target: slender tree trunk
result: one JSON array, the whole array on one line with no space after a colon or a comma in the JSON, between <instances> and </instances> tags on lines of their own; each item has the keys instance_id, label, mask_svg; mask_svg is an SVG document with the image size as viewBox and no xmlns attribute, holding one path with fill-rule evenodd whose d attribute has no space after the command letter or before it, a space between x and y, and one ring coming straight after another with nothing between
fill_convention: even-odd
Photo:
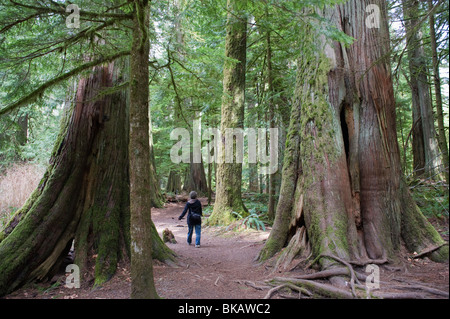
<instances>
[{"instance_id":1,"label":"slender tree trunk","mask_svg":"<svg viewBox=\"0 0 450 319\"><path fill-rule=\"evenodd\" d=\"M410 83L412 92L413 112L413 122L420 121L413 133L413 148L414 160L419 161L414 163L414 167L417 172L417 176L432 177L439 180L439 174L442 170L442 163L434 125L433 107L430 92L430 86L428 80L428 69L423 46L421 26L419 24L419 0L403 0L403 12L405 23L405 29L407 33L407 43L410 74ZM421 132L424 135L420 136Z\"/></svg>"},{"instance_id":2,"label":"slender tree trunk","mask_svg":"<svg viewBox=\"0 0 450 319\"><path fill-rule=\"evenodd\" d=\"M151 173L150 182L151 192L150 194L152 207L158 208L162 208L164 205L165 199L161 191L160 183L157 172L156 168L156 164L154 152L153 141L152 128L152 124L150 110L149 108L149 125L150 147L150 167Z\"/></svg>"},{"instance_id":3,"label":"slender tree trunk","mask_svg":"<svg viewBox=\"0 0 450 319\"><path fill-rule=\"evenodd\" d=\"M444 167L444 172L446 183L449 184L449 154L446 135L444 123L444 117L441 88L440 67L437 50L437 44L435 26L435 21L434 12L432 12L429 17L431 46L433 59L433 76L435 89L436 101L436 105L438 128L438 140L440 148L442 155ZM434 8L432 0L428 0L428 9L431 10Z\"/></svg>"},{"instance_id":4,"label":"slender tree trunk","mask_svg":"<svg viewBox=\"0 0 450 319\"><path fill-rule=\"evenodd\" d=\"M18 143L18 145L22 145L22 146L26 144L28 139L28 114L23 114L25 115L20 116L18 120L18 125L19 129L16 135L16 139Z\"/></svg>"},{"instance_id":5,"label":"slender tree trunk","mask_svg":"<svg viewBox=\"0 0 450 319\"><path fill-rule=\"evenodd\" d=\"M227 6L228 10L226 44L225 53L227 60L225 60L223 85L224 87L221 112L221 132L222 136L221 147L225 150L225 129L243 128L244 120L245 84L246 62L246 40L247 34L246 1L236 0L228 0ZM220 224L228 224L235 219L232 212L243 214L247 212L242 200L241 190L242 176L242 163L225 163L225 152L223 150L221 162L217 164L216 196L214 210L208 220L211 225ZM238 62L228 60L228 57L237 61Z\"/></svg>"},{"instance_id":6,"label":"slender tree trunk","mask_svg":"<svg viewBox=\"0 0 450 319\"><path fill-rule=\"evenodd\" d=\"M211 205L212 201L212 168L213 166L211 162L208 162L208 193L207 195L208 205Z\"/></svg>"},{"instance_id":7,"label":"slender tree trunk","mask_svg":"<svg viewBox=\"0 0 450 319\"><path fill-rule=\"evenodd\" d=\"M292 115L284 163L282 187L274 226L270 236L259 257L262 261L272 256L282 247L287 246L280 258L285 265L297 254L312 255L312 260L324 254L333 255L342 259L369 262L376 260L393 261L399 256L403 243L410 252L420 252L431 247L438 247L445 242L422 214L411 197L402 177L395 123L395 102L389 62L389 38L386 3L381 0L353 0L332 9L325 9L324 16L332 21L338 28L356 40L349 48L337 42L331 48L323 37L311 28L305 27L301 45L303 54L299 64L296 98ZM365 8L370 4L375 4L381 9L380 28L368 28L365 23L366 19ZM429 256L437 260L448 260L448 247L441 247ZM318 258L322 269L332 267L336 261L326 258ZM298 148L294 136L299 134L299 142ZM284 200L284 196L294 198L292 202Z\"/></svg>"},{"instance_id":8,"label":"slender tree trunk","mask_svg":"<svg viewBox=\"0 0 450 319\"><path fill-rule=\"evenodd\" d=\"M183 187L183 191L184 190L188 192L192 191L196 191L200 196L205 196L208 192L208 185L206 180L206 176L204 168L203 159L201 163L193 163L191 162L187 171L186 176ZM192 158L192 152L191 154L191 159Z\"/></svg>"},{"instance_id":9,"label":"slender tree trunk","mask_svg":"<svg viewBox=\"0 0 450 319\"><path fill-rule=\"evenodd\" d=\"M258 174L258 168L257 163L249 163L249 184L248 191L253 193L257 193L259 191Z\"/></svg>"},{"instance_id":10,"label":"slender tree trunk","mask_svg":"<svg viewBox=\"0 0 450 319\"><path fill-rule=\"evenodd\" d=\"M276 128L275 117L274 104L273 97L274 93L273 80L272 55L271 35L269 30L266 35L267 55L266 61L267 65L267 72L268 96L269 94L268 102L269 118L269 122L270 128ZM268 213L268 219L273 220L275 216L276 192L276 180L277 174L275 173L268 176L269 180L269 185L268 190L269 194ZM269 18L268 10L266 6L266 14ZM269 144L267 141L267 145Z\"/></svg>"},{"instance_id":11,"label":"slender tree trunk","mask_svg":"<svg viewBox=\"0 0 450 319\"><path fill-rule=\"evenodd\" d=\"M151 213L151 181L149 123L149 53L150 49L148 33L149 29L149 16L150 10L149 1L145 0L134 0L135 12L133 31L133 40L130 61L130 122L129 153L130 197L131 271L131 298L136 299L158 298L154 284L152 258L152 241L151 232L152 228Z\"/></svg>"},{"instance_id":12,"label":"slender tree trunk","mask_svg":"<svg viewBox=\"0 0 450 319\"><path fill-rule=\"evenodd\" d=\"M166 189L167 192L178 194L181 192L181 178L179 174L176 170L171 170L169 174L168 181Z\"/></svg>"}]
</instances>

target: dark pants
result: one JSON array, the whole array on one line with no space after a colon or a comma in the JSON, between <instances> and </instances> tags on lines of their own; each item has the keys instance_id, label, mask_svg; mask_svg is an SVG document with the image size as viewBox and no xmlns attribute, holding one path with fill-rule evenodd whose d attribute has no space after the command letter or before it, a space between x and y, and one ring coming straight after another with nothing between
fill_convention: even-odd
<instances>
[{"instance_id":1,"label":"dark pants","mask_svg":"<svg viewBox=\"0 0 450 319\"><path fill-rule=\"evenodd\" d=\"M192 241L193 231L195 227L196 239L196 245L200 245L201 233L201 224L195 225L190 225L189 223L188 228L188 235L187 240L188 244L191 244Z\"/></svg>"}]
</instances>

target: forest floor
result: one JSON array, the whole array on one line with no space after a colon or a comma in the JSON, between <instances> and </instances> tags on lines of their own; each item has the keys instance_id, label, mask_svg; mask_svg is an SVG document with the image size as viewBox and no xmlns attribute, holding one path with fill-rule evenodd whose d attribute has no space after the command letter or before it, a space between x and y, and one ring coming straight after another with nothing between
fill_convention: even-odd
<instances>
[{"instance_id":1,"label":"forest floor","mask_svg":"<svg viewBox=\"0 0 450 319\"><path fill-rule=\"evenodd\" d=\"M159 296L166 299L262 299L269 290L258 290L247 284L264 285L264 281L277 276L287 277L309 273L314 271L300 269L293 272L275 273L269 264L255 264L254 260L262 247L270 232L269 228L264 231L249 230L229 231L219 227L202 227L201 249L186 244L187 227L185 219L178 221L178 217L182 211L185 203L167 203L163 209L152 209L152 218L160 234L167 228L173 232L178 243L168 245L177 255L177 265L154 264L155 283ZM65 275L61 274L56 282L29 285L5 297L7 299L125 299L130 297L130 277L129 264L122 261L115 276L101 287L92 289L92 283L82 283L80 289L69 289L64 287ZM405 258L400 268L380 266L380 279L385 287L381 286L381 291L393 292L392 287L400 283L413 285L418 284L449 292L449 264L435 263L427 259L417 259ZM438 226L446 233L445 238L448 242L448 224ZM430 295L425 298L446 298L434 295ZM364 268L357 269L364 274ZM204 205L206 200L202 199Z\"/></svg>"}]
</instances>

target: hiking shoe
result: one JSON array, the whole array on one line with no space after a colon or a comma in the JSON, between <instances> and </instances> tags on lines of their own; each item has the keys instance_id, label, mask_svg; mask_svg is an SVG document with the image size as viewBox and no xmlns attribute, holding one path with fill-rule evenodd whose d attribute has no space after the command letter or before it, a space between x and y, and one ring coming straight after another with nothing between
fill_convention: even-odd
<instances>
[{"instance_id":1,"label":"hiking shoe","mask_svg":"<svg viewBox=\"0 0 450 319\"><path fill-rule=\"evenodd\" d=\"M195 245L195 248L200 248L200 245Z\"/></svg>"}]
</instances>

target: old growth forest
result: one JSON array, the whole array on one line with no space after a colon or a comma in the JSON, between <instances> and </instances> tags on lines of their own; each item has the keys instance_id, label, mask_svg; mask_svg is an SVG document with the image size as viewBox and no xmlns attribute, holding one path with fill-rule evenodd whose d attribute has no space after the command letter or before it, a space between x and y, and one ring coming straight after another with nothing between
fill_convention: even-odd
<instances>
[{"instance_id":1,"label":"old growth forest","mask_svg":"<svg viewBox=\"0 0 450 319\"><path fill-rule=\"evenodd\" d=\"M0 299L326 299L449 299L449 0L319 0L311 1L249 0L0 0ZM188 245L186 218L178 220L194 190L202 206L201 245Z\"/></svg>"}]
</instances>

